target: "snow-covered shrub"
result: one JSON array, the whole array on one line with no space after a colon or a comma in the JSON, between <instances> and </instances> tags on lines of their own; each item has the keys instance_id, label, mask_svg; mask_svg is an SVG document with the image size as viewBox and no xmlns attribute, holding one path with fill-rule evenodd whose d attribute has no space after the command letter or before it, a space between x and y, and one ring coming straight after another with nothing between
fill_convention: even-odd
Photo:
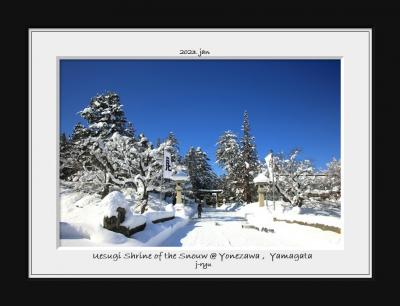
<instances>
[{"instance_id":1,"label":"snow-covered shrub","mask_svg":"<svg viewBox=\"0 0 400 306\"><path fill-rule=\"evenodd\" d=\"M340 163L334 159L328 166L327 171L317 171L309 160L302 160L298 158L300 150L295 148L287 157L282 153L272 156L272 152L265 157L265 163L263 167L264 174L268 176L269 180L267 195L271 195L275 191L279 198L286 202L288 202L293 206L297 206L301 207L305 201L320 200L325 200L327 199L336 200L340 198Z\"/></svg>"},{"instance_id":2,"label":"snow-covered shrub","mask_svg":"<svg viewBox=\"0 0 400 306\"><path fill-rule=\"evenodd\" d=\"M134 233L144 228L146 223L146 217L142 215L134 215L130 209L129 203L126 200L124 196L121 192L115 191L110 193L101 201L100 206L104 207L104 211L103 227L107 229L124 235L130 237Z\"/></svg>"}]
</instances>

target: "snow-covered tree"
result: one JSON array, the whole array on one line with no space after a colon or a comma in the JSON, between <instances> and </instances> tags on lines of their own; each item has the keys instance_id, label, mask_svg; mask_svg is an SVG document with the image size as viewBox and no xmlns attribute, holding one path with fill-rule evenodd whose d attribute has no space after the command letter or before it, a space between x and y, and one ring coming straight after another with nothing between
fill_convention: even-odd
<instances>
[{"instance_id":1,"label":"snow-covered tree","mask_svg":"<svg viewBox=\"0 0 400 306\"><path fill-rule=\"evenodd\" d=\"M336 160L334 157L327 165L327 170L323 173L326 175L323 179L322 188L319 188L328 191L322 196L325 198L332 200L339 200L341 197L341 164L340 160Z\"/></svg>"},{"instance_id":2,"label":"snow-covered tree","mask_svg":"<svg viewBox=\"0 0 400 306\"><path fill-rule=\"evenodd\" d=\"M236 184L241 194L241 199L247 203L251 203L256 196L256 190L255 186L253 182L254 177L258 174L259 168L259 164L254 138L250 133L250 129L249 118L246 110L244 113L244 118L242 128L243 133L242 137L240 141L240 154L238 155L237 164L234 171Z\"/></svg>"},{"instance_id":3,"label":"snow-covered tree","mask_svg":"<svg viewBox=\"0 0 400 306\"><path fill-rule=\"evenodd\" d=\"M225 131L219 138L217 143L216 158L218 165L222 167L228 174L232 172L234 168L238 161L237 161L240 149L238 144L237 137L232 131Z\"/></svg>"},{"instance_id":4,"label":"snow-covered tree","mask_svg":"<svg viewBox=\"0 0 400 306\"><path fill-rule=\"evenodd\" d=\"M139 138L135 145L136 156L133 162L136 174L135 181L138 187L138 191L142 202L142 207L141 212L145 212L144 211L147 205L148 197L148 192L156 189L157 185L159 186L161 181L162 165L162 157L159 153L164 147L160 145L158 148L154 149L151 143L143 133L139 135Z\"/></svg>"},{"instance_id":5,"label":"snow-covered tree","mask_svg":"<svg viewBox=\"0 0 400 306\"><path fill-rule=\"evenodd\" d=\"M236 190L232 181L226 174L224 174L219 177L219 184L218 189L220 189L222 190L221 197L226 199L228 202L232 202L236 200L237 198Z\"/></svg>"},{"instance_id":6,"label":"snow-covered tree","mask_svg":"<svg viewBox=\"0 0 400 306\"><path fill-rule=\"evenodd\" d=\"M88 107L79 112L82 117L87 120L91 134L91 136L100 136L104 138L112 136L116 131L121 135L133 137L134 131L132 124L128 124L123 110L123 106L120 102L120 98L118 94L112 92L108 92L104 94L100 94L92 98Z\"/></svg>"},{"instance_id":7,"label":"snow-covered tree","mask_svg":"<svg viewBox=\"0 0 400 306\"><path fill-rule=\"evenodd\" d=\"M136 132L134 127L132 123L130 122L128 122L125 131L124 135L128 137L134 138L135 136L135 132Z\"/></svg>"},{"instance_id":8,"label":"snow-covered tree","mask_svg":"<svg viewBox=\"0 0 400 306\"><path fill-rule=\"evenodd\" d=\"M195 148L191 147L186 155L184 159L184 164L187 168L190 179L191 185L195 194L199 189L211 189L216 187L218 183L218 177L213 171L209 163L209 159L206 153L199 147Z\"/></svg>"},{"instance_id":9,"label":"snow-covered tree","mask_svg":"<svg viewBox=\"0 0 400 306\"><path fill-rule=\"evenodd\" d=\"M179 153L178 141L174 134L170 133L165 141L160 142L155 149L143 133L136 137L133 125L127 121L118 94L109 92L94 97L86 108L78 113L87 121L88 126L86 127L79 123L75 127L73 133L69 139L63 134L60 139L60 177L64 180L72 180L76 189L91 193L99 193L103 197L113 190L119 190L123 188L131 188L136 191L139 200L141 213L146 209L149 191L161 191L163 154L164 150L170 152L173 157L173 168L179 165L180 158ZM165 180L163 186L163 192L171 192L174 188L174 182L170 180Z\"/></svg>"},{"instance_id":10,"label":"snow-covered tree","mask_svg":"<svg viewBox=\"0 0 400 306\"><path fill-rule=\"evenodd\" d=\"M239 161L240 149L237 139L237 136L231 131L225 131L219 138L217 143L216 156L216 160L217 164L225 170L226 174L221 178L221 182L223 191L223 196L228 199L232 200L236 199L236 180Z\"/></svg>"},{"instance_id":11,"label":"snow-covered tree","mask_svg":"<svg viewBox=\"0 0 400 306\"><path fill-rule=\"evenodd\" d=\"M134 147L135 157L131 159L133 166L133 170L136 174L134 178L137 188L139 198L141 201L141 212L144 212L148 204L148 193L152 191L168 193L174 192L175 184L172 180L163 179L163 170L162 172L164 150L170 152L174 151L174 143L169 139L168 139L155 148L152 145L145 136L144 134L140 134L137 142L135 142ZM172 168L175 172L179 164L173 161Z\"/></svg>"},{"instance_id":12,"label":"snow-covered tree","mask_svg":"<svg viewBox=\"0 0 400 306\"><path fill-rule=\"evenodd\" d=\"M79 163L81 169L74 174L73 180L79 183L78 187L90 192L98 192L104 197L110 192L113 187L118 188L124 184L124 180L120 181L118 177L120 169L116 166L115 154L111 154L110 145L113 145L112 136L116 133L134 140L134 130L133 125L127 122L118 94L109 92L107 93L98 95L92 98L88 107L78 113L89 123L87 128L80 124L75 126L71 139L73 146L74 159Z\"/></svg>"},{"instance_id":13,"label":"snow-covered tree","mask_svg":"<svg viewBox=\"0 0 400 306\"><path fill-rule=\"evenodd\" d=\"M268 154L262 167L264 173L270 180L268 187L271 192L273 187L272 181L275 180L275 192L283 201L288 202L292 205L301 207L307 201L311 201L315 200L319 201L328 199L331 200L338 200L340 197L340 161L333 159L328 165L327 170L321 171L317 171L309 160L300 160L298 157L301 149L295 149L287 156L282 153L276 155Z\"/></svg>"},{"instance_id":14,"label":"snow-covered tree","mask_svg":"<svg viewBox=\"0 0 400 306\"><path fill-rule=\"evenodd\" d=\"M335 187L339 187L340 189L341 183L341 164L340 160L336 160L334 157L327 165L327 169L326 173L329 179L329 181L330 187L334 188Z\"/></svg>"},{"instance_id":15,"label":"snow-covered tree","mask_svg":"<svg viewBox=\"0 0 400 306\"><path fill-rule=\"evenodd\" d=\"M66 180L72 180L77 173L83 169L82 165L79 161L79 157L86 149L82 142L88 137L89 133L81 123L76 124L70 137L68 139L65 134L61 137L60 146L60 178Z\"/></svg>"},{"instance_id":16,"label":"snow-covered tree","mask_svg":"<svg viewBox=\"0 0 400 306\"><path fill-rule=\"evenodd\" d=\"M295 148L287 157L282 153L275 155L271 158L271 155L267 155L265 165L268 170L270 179L274 171L274 177L276 190L284 201L288 202L292 205L302 207L304 200L308 199L308 195L310 191L310 186L314 178L312 176L315 172L312 163L308 160L299 160L298 157L300 150Z\"/></svg>"},{"instance_id":17,"label":"snow-covered tree","mask_svg":"<svg viewBox=\"0 0 400 306\"><path fill-rule=\"evenodd\" d=\"M74 170L73 160L71 158L72 145L71 144L65 133L62 133L60 137L60 148L59 146L60 154L60 178L64 180L65 180L73 174Z\"/></svg>"},{"instance_id":18,"label":"snow-covered tree","mask_svg":"<svg viewBox=\"0 0 400 306\"><path fill-rule=\"evenodd\" d=\"M166 139L166 142L168 142L168 146L167 150L171 155L172 162L175 163L179 164L181 163L181 159L178 140L173 132L169 132L169 133Z\"/></svg>"},{"instance_id":19,"label":"snow-covered tree","mask_svg":"<svg viewBox=\"0 0 400 306\"><path fill-rule=\"evenodd\" d=\"M86 128L80 123L77 123L74 128L70 138L70 141L74 144L81 141L85 139L90 136L90 131Z\"/></svg>"}]
</instances>

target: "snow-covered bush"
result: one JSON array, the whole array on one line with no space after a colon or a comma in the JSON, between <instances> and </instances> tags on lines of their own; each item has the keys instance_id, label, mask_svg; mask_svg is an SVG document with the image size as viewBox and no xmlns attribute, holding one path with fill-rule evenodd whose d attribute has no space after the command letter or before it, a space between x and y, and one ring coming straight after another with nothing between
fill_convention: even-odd
<instances>
[{"instance_id":1,"label":"snow-covered bush","mask_svg":"<svg viewBox=\"0 0 400 306\"><path fill-rule=\"evenodd\" d=\"M293 206L297 206L301 207L305 201L332 199L338 199L340 196L340 163L335 160L328 164L328 168L325 172L317 171L309 160L300 160L298 157L300 150L295 148L287 157L282 153L273 156L271 153L266 156L263 168L264 173L269 177L269 193L275 186L275 191L282 200L289 203Z\"/></svg>"},{"instance_id":2,"label":"snow-covered bush","mask_svg":"<svg viewBox=\"0 0 400 306\"><path fill-rule=\"evenodd\" d=\"M101 201L99 205L104 208L103 213L104 211L103 227L107 229L124 235L130 237L134 233L141 230L145 227L146 221L146 217L142 215L138 214L133 214L130 208L129 204L122 193L117 191L115 191L110 193Z\"/></svg>"}]
</instances>

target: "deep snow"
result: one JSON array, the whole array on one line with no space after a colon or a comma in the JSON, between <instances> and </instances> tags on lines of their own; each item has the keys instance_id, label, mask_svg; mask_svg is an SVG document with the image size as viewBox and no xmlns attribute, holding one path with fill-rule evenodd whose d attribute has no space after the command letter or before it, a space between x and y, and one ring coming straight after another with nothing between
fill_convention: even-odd
<instances>
[{"instance_id":1,"label":"deep snow","mask_svg":"<svg viewBox=\"0 0 400 306\"><path fill-rule=\"evenodd\" d=\"M135 219L134 226L141 222L146 222L145 230L136 233L129 238L121 234L112 232L102 228L102 222L105 214L110 215L116 210L115 202L123 202L124 208L132 210L133 202L126 199L121 198L121 194L114 194L102 201L99 196L61 190L61 212L60 233L61 246L112 246L145 247L151 246L204 248L213 247L243 248L262 247L277 249L341 249L342 235L331 231L324 231L318 228L282 222L274 222L273 218L323 224L341 227L340 209L334 205L320 204L315 204L299 209L286 209L282 203L277 202L274 211L272 202L267 202L265 207L259 207L258 202L242 206L236 203L224 204L216 209L210 208L204 208L202 219L198 219L197 215L189 218L195 211L195 205L185 206L185 211L177 212L172 204L164 203L156 203L142 216L129 211L129 215ZM156 224L152 223L155 219L170 217L176 215L174 219ZM250 226L273 229L274 233L258 231ZM152 196L150 201L159 201L157 196Z\"/></svg>"},{"instance_id":2,"label":"deep snow","mask_svg":"<svg viewBox=\"0 0 400 306\"><path fill-rule=\"evenodd\" d=\"M233 212L211 209L206 209L201 219L194 218L162 243L161 246L172 247L193 247L200 248L227 247L242 248L263 247L281 249L336 249L340 247L341 239L341 235L330 231L324 231L320 229L296 224L290 224L282 222L271 222L275 233L269 233L263 232L250 228L242 228L242 225L247 224L246 220L240 212Z\"/></svg>"}]
</instances>

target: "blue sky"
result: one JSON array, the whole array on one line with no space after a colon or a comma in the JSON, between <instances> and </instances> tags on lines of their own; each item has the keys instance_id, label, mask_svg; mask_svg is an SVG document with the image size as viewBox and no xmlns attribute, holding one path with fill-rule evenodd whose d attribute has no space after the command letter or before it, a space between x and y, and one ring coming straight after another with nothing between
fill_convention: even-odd
<instances>
[{"instance_id":1,"label":"blue sky","mask_svg":"<svg viewBox=\"0 0 400 306\"><path fill-rule=\"evenodd\" d=\"M244 110L248 110L252 133L255 137L259 156L262 160L270 150L287 152L296 147L300 147L303 151L300 157L312 160L317 168L322 168L334 157L340 159L340 60L208 60L62 60L60 66L60 103L61 131L70 134L76 122L87 123L76 113L88 105L92 96L108 91L113 91L119 94L127 117L134 125L138 133L143 132L154 144L158 138L165 138L170 130L174 132L180 142L181 154L185 154L190 146L201 147L208 155L217 174L223 173L215 163L215 145L220 135L227 130L232 130L240 136Z\"/></svg>"}]
</instances>

